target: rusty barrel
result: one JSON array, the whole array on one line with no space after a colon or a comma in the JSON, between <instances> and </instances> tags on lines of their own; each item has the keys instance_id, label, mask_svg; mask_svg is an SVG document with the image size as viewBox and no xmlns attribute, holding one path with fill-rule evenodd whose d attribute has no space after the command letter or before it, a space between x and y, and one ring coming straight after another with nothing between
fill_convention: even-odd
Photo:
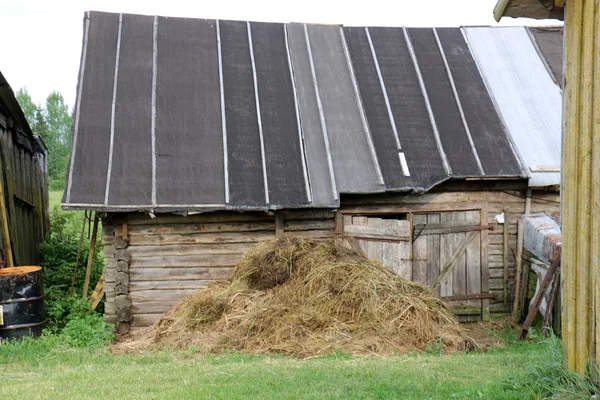
<instances>
[{"instance_id":1,"label":"rusty barrel","mask_svg":"<svg viewBox=\"0 0 600 400\"><path fill-rule=\"evenodd\" d=\"M0 339L16 339L28 336L40 336L45 322L44 301L42 278L42 268L38 266L23 266L19 267L0 269L0 323Z\"/></svg>"}]
</instances>

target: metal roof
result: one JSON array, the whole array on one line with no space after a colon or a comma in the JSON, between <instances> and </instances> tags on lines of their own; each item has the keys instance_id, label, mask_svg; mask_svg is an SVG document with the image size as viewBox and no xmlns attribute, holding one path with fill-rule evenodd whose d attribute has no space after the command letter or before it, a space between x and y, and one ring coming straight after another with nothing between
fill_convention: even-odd
<instances>
[{"instance_id":1,"label":"metal roof","mask_svg":"<svg viewBox=\"0 0 600 400\"><path fill-rule=\"evenodd\" d=\"M398 191L424 192L449 179L521 178L526 176L505 125L506 121L486 74L480 72L482 61L471 51L470 32L459 28L416 28L350 27L205 20L90 12L84 17L84 39L73 130L73 146L63 207L72 209L184 211L228 209L253 210L312 207L338 207L340 194ZM541 63L528 35L525 39Z\"/></svg>"},{"instance_id":2,"label":"metal roof","mask_svg":"<svg viewBox=\"0 0 600 400\"><path fill-rule=\"evenodd\" d=\"M518 150L529 178L529 187L540 187L560 184L561 144L562 109L562 95L560 87L556 84L530 38L527 28L519 27L508 27L499 29L479 28L464 28L473 52L510 135Z\"/></svg>"}]
</instances>

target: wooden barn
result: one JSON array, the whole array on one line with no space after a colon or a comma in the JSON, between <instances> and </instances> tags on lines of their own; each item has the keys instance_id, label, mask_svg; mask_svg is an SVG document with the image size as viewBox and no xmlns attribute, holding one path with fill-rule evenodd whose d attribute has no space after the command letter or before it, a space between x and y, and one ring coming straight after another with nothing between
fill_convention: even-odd
<instances>
[{"instance_id":1,"label":"wooden barn","mask_svg":"<svg viewBox=\"0 0 600 400\"><path fill-rule=\"evenodd\" d=\"M151 324L184 297L216 280L227 278L244 251L256 243L286 234L322 238L344 235L355 239L364 252L405 277L431 286L463 320L481 320L508 312L517 255L517 223L524 212L555 212L559 209L562 34L561 29L495 28L408 28L352 27L204 20L90 12L84 17L84 37L73 133L73 147L63 208L103 212L106 295L105 315L122 333Z\"/></svg>"},{"instance_id":2,"label":"wooden barn","mask_svg":"<svg viewBox=\"0 0 600 400\"><path fill-rule=\"evenodd\" d=\"M0 268L26 265L39 265L40 261L39 246L49 231L47 164L47 148L40 138L34 136L12 89L0 72L0 224Z\"/></svg>"}]
</instances>

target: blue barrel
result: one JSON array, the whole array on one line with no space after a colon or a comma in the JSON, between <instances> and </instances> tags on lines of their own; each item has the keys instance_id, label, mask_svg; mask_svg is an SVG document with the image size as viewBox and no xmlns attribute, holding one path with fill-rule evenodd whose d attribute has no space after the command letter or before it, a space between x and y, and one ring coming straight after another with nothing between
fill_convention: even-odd
<instances>
[{"instance_id":1,"label":"blue barrel","mask_svg":"<svg viewBox=\"0 0 600 400\"><path fill-rule=\"evenodd\" d=\"M0 339L16 339L28 336L37 337L41 335L43 326L45 322L44 297L43 291L42 268L38 266L23 266L19 267L0 269L0 311L3 315L0 319Z\"/></svg>"}]
</instances>

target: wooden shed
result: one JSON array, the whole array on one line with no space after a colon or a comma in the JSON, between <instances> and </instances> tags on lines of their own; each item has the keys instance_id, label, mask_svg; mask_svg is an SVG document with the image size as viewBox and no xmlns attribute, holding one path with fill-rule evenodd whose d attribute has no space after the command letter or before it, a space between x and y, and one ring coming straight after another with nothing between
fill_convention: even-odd
<instances>
[{"instance_id":1,"label":"wooden shed","mask_svg":"<svg viewBox=\"0 0 600 400\"><path fill-rule=\"evenodd\" d=\"M92 12L84 17L84 39L73 134L73 147L63 208L105 212L103 240L106 263L106 319L118 324L119 333L149 325L181 299L213 281L227 278L245 250L259 242L286 234L322 238L344 235L355 239L366 254L381 261L402 276L431 286L463 320L480 320L508 312L517 248L517 221L525 211L554 212L559 208L561 90L552 68L562 32L511 28L413 28L351 27L186 19ZM520 42L518 50L507 43Z\"/></svg>"},{"instance_id":2,"label":"wooden shed","mask_svg":"<svg viewBox=\"0 0 600 400\"><path fill-rule=\"evenodd\" d=\"M0 72L0 220L1 224L0 235L0 268L21 265L39 265L40 259L39 246L49 231L47 164L47 148L40 138L34 136L12 89Z\"/></svg>"}]
</instances>

